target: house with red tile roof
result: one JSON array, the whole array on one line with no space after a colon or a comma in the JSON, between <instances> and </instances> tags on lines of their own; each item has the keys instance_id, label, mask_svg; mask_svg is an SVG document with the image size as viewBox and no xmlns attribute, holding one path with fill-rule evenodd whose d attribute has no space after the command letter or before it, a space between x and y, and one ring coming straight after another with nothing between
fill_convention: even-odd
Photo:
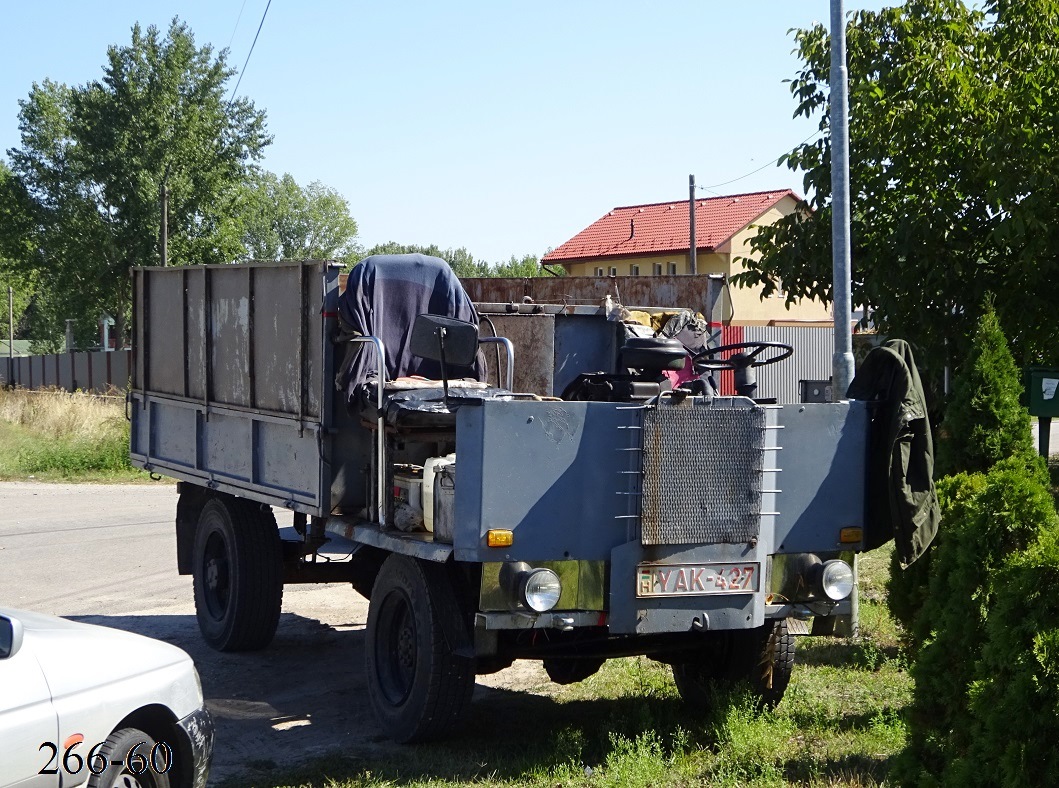
<instances>
[{"instance_id":1,"label":"house with red tile roof","mask_svg":"<svg viewBox=\"0 0 1059 788\"><path fill-rule=\"evenodd\" d=\"M563 266L571 276L652 276L690 275L690 213L688 200L616 207L541 259L542 264ZM696 199L695 204L697 276L718 275L728 278L745 269L739 258L754 259L760 255L749 247L758 227L771 224L799 209L800 198L790 189ZM758 291L733 287L727 289L729 296L724 321L748 326L782 322L821 323L832 321L829 309L815 301L805 300L787 307L782 291L764 300Z\"/></svg>"}]
</instances>

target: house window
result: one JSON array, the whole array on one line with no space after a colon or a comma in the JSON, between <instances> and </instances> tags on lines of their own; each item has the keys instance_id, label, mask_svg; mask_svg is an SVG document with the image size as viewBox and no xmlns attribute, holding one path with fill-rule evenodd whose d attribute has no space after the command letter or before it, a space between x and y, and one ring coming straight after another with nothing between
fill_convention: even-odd
<instances>
[{"instance_id":1,"label":"house window","mask_svg":"<svg viewBox=\"0 0 1059 788\"><path fill-rule=\"evenodd\" d=\"M630 275L634 276L638 276L640 273L640 269L639 265L630 265Z\"/></svg>"},{"instance_id":2,"label":"house window","mask_svg":"<svg viewBox=\"0 0 1059 788\"><path fill-rule=\"evenodd\" d=\"M662 275L662 263L653 263L653 273L656 277Z\"/></svg>"},{"instance_id":3,"label":"house window","mask_svg":"<svg viewBox=\"0 0 1059 788\"><path fill-rule=\"evenodd\" d=\"M677 275L677 262L668 262L668 275Z\"/></svg>"},{"instance_id":4,"label":"house window","mask_svg":"<svg viewBox=\"0 0 1059 788\"><path fill-rule=\"evenodd\" d=\"M609 271L609 275L612 276L617 276L617 268L615 267L610 267Z\"/></svg>"},{"instance_id":5,"label":"house window","mask_svg":"<svg viewBox=\"0 0 1059 788\"><path fill-rule=\"evenodd\" d=\"M601 267L596 267L595 270L595 275L600 277L604 275L604 269Z\"/></svg>"}]
</instances>

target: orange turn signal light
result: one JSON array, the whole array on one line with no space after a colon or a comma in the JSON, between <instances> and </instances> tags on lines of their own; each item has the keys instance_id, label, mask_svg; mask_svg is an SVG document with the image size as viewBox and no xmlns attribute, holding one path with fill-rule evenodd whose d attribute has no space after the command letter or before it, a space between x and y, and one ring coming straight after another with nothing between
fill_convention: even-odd
<instances>
[{"instance_id":1,"label":"orange turn signal light","mask_svg":"<svg viewBox=\"0 0 1059 788\"><path fill-rule=\"evenodd\" d=\"M501 547L507 547L513 545L513 531L508 529L489 529L486 535L487 546L492 548Z\"/></svg>"},{"instance_id":2,"label":"orange turn signal light","mask_svg":"<svg viewBox=\"0 0 1059 788\"><path fill-rule=\"evenodd\" d=\"M860 527L848 527L840 530L840 543L845 544L851 544L863 542L863 529Z\"/></svg>"}]
</instances>

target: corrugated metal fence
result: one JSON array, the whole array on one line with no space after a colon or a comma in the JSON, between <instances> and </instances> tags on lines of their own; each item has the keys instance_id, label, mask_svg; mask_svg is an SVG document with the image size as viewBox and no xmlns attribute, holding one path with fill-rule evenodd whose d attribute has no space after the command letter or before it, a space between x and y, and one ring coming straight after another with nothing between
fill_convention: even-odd
<instances>
[{"instance_id":1,"label":"corrugated metal fence","mask_svg":"<svg viewBox=\"0 0 1059 788\"><path fill-rule=\"evenodd\" d=\"M97 351L15 357L14 359L0 358L0 385L13 385L28 389L55 387L70 391L79 390L105 393L114 389L123 391L128 387L131 350L122 350L109 352Z\"/></svg>"},{"instance_id":2,"label":"corrugated metal fence","mask_svg":"<svg viewBox=\"0 0 1059 788\"><path fill-rule=\"evenodd\" d=\"M775 398L779 404L797 403L802 401L801 381L829 381L831 377L834 335L834 327L802 326L723 326L721 344L735 344L743 342L775 342L790 345L794 351L791 357L775 364L755 368L758 385L757 398ZM722 394L730 395L735 393L732 372L721 373L719 383Z\"/></svg>"}]
</instances>

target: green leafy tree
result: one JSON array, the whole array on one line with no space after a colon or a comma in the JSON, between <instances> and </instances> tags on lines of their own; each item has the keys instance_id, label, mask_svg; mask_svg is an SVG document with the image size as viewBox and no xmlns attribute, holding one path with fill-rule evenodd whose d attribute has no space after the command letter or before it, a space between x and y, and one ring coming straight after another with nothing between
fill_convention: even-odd
<instances>
[{"instance_id":1,"label":"green leafy tree","mask_svg":"<svg viewBox=\"0 0 1059 788\"><path fill-rule=\"evenodd\" d=\"M533 255L526 255L521 258L512 255L507 262L495 264L475 259L466 248L450 249L442 249L435 245L428 246L399 244L394 241L377 245L363 253L365 257L374 254L397 254L418 253L438 257L447 261L459 278L488 277L502 277L521 278L547 276L551 274L540 267L539 258Z\"/></svg>"},{"instance_id":2,"label":"green leafy tree","mask_svg":"<svg viewBox=\"0 0 1059 788\"><path fill-rule=\"evenodd\" d=\"M246 98L226 101L226 83L234 72L209 45L198 47L189 28L175 18L164 36L156 27L133 26L131 44L109 47L103 79L73 88L47 80L33 85L28 98L20 102L21 146L8 151L12 169L31 201L35 228L28 240L33 252L18 262L50 283L34 294L32 333L39 338L61 336L64 318L76 318L79 342L95 335L96 321L104 310L115 319L117 336L125 338L130 307L129 266L158 264L162 189L168 192L168 262L179 265L233 260L243 250L234 209L238 191L271 139L266 132L264 115Z\"/></svg>"},{"instance_id":3,"label":"green leafy tree","mask_svg":"<svg viewBox=\"0 0 1059 788\"><path fill-rule=\"evenodd\" d=\"M5 350L11 320L13 319L16 337L21 337L24 316L29 305L34 286L32 272L19 262L29 259L33 250L27 239L32 235L32 226L30 205L24 192L6 164L0 160L0 316L2 323L0 330ZM8 287L13 291L13 309L9 310Z\"/></svg>"},{"instance_id":4,"label":"green leafy tree","mask_svg":"<svg viewBox=\"0 0 1059 788\"><path fill-rule=\"evenodd\" d=\"M854 12L848 25L849 109L853 301L867 306L872 319L883 331L900 334L924 349L926 364L938 372L946 359L963 357L986 291L995 293L995 308L1019 360L1053 357L1059 344L1059 322L1054 320L1053 295L1059 282L1059 124L1059 2L1055 0L992 0L979 6L954 0L912 0L897 8ZM782 280L789 301L808 296L831 302L831 142L829 122L829 34L823 25L795 32L802 68L790 83L797 116L818 117L820 136L781 158L783 164L803 174L808 209L761 229L752 243L763 257L736 281L771 293Z\"/></svg>"},{"instance_id":5,"label":"green leafy tree","mask_svg":"<svg viewBox=\"0 0 1059 788\"><path fill-rule=\"evenodd\" d=\"M417 253L437 257L446 260L458 277L474 277L487 275L488 265L475 259L466 248L461 247L457 249L442 249L434 244L427 246L411 244L400 244L393 241L376 245L365 252L364 257L376 254L410 254Z\"/></svg>"},{"instance_id":6,"label":"green leafy tree","mask_svg":"<svg viewBox=\"0 0 1059 788\"><path fill-rule=\"evenodd\" d=\"M356 242L357 224L350 215L348 201L336 190L316 181L303 188L288 174L279 177L269 172L258 173L246 188L242 213L243 231L241 240L246 248L245 258L256 260L291 260L324 259L352 260L360 253Z\"/></svg>"}]
</instances>

